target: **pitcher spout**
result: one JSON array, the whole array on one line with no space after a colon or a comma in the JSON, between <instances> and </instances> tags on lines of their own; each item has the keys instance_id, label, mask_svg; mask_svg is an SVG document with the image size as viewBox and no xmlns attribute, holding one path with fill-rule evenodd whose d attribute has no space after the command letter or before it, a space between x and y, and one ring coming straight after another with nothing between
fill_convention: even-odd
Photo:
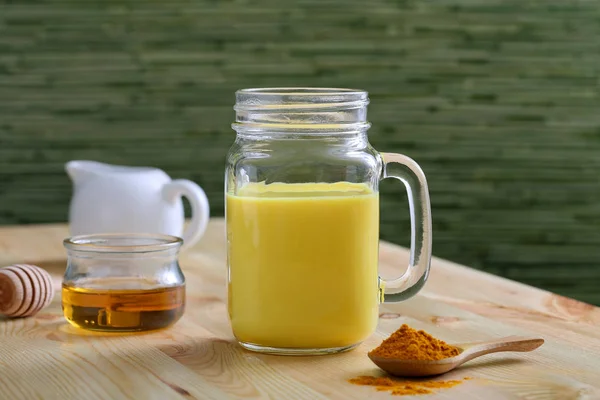
<instances>
[{"instance_id":1,"label":"pitcher spout","mask_svg":"<svg viewBox=\"0 0 600 400\"><path fill-rule=\"evenodd\" d=\"M107 164L105 164L100 162L84 160L73 160L65 163L65 169L68 175L71 179L75 185L79 184L86 181L92 177L102 173L111 167Z\"/></svg>"}]
</instances>

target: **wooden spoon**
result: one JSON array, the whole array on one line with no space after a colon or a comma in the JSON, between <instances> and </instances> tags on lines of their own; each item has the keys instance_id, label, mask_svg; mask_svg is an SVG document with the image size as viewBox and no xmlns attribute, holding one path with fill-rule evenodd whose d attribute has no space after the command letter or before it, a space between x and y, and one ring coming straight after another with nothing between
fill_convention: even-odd
<instances>
[{"instance_id":1,"label":"wooden spoon","mask_svg":"<svg viewBox=\"0 0 600 400\"><path fill-rule=\"evenodd\" d=\"M483 342L453 345L460 349L460 354L449 358L432 361L411 360L387 358L380 357L369 354L369 358L379 367L392 375L399 376L426 376L443 374L457 367L466 362L478 357L488 354L498 352L509 351L526 352L534 350L539 347L544 343L544 339L540 338L536 338L515 336L511 336L495 340Z\"/></svg>"}]
</instances>

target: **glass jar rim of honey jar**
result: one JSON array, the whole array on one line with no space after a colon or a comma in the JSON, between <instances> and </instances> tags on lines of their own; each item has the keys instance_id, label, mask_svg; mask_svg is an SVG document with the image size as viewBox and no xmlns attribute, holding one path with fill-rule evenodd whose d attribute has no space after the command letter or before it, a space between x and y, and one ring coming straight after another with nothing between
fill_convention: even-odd
<instances>
[{"instance_id":1,"label":"glass jar rim of honey jar","mask_svg":"<svg viewBox=\"0 0 600 400\"><path fill-rule=\"evenodd\" d=\"M62 241L67 252L67 267L64 274L62 288L62 306L64 315L68 322L79 328L98 331L145 331L168 327L181 318L185 307L185 278L178 263L178 254L183 241L180 237L158 234L124 233L81 235L68 238Z\"/></svg>"},{"instance_id":2,"label":"glass jar rim of honey jar","mask_svg":"<svg viewBox=\"0 0 600 400\"><path fill-rule=\"evenodd\" d=\"M183 240L179 237L161 234L137 233L126 234L120 233L104 233L102 234L91 234L74 236L64 239L63 244L67 250L93 252L122 253L142 253L162 251L170 249L178 249L183 244Z\"/></svg>"}]
</instances>

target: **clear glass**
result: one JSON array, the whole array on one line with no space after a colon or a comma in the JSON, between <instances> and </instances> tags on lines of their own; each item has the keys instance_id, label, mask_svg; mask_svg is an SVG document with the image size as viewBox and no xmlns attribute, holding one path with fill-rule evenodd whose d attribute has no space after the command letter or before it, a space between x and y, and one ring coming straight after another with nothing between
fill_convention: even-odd
<instances>
[{"instance_id":1,"label":"clear glass","mask_svg":"<svg viewBox=\"0 0 600 400\"><path fill-rule=\"evenodd\" d=\"M164 328L177 322L183 314L185 307L185 279L178 262L178 254L183 240L177 237L157 234L136 234L103 234L75 236L64 240L68 258L62 286L62 307L65 318L73 325L79 328L100 331L143 331Z\"/></svg>"},{"instance_id":2,"label":"clear glass","mask_svg":"<svg viewBox=\"0 0 600 400\"><path fill-rule=\"evenodd\" d=\"M236 120L232 127L238 133L228 155L225 184L228 251L228 309L234 335L243 347L255 351L282 354L326 354L352 349L376 329L379 301L399 301L410 297L419 291L427 279L431 254L431 212L426 178L417 163L404 155L378 152L369 144L367 133L370 125L367 119L368 94L362 90L327 88L267 88L239 90L236 94ZM399 278L389 281L380 280L377 269L379 236L379 181L393 177L404 183L408 193L412 226L410 264L399 268Z\"/></svg>"}]
</instances>

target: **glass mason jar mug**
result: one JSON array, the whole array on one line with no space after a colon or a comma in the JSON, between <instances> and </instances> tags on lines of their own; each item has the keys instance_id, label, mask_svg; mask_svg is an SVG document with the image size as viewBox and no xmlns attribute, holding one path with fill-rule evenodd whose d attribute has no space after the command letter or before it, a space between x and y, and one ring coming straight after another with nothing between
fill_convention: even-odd
<instances>
[{"instance_id":1,"label":"glass mason jar mug","mask_svg":"<svg viewBox=\"0 0 600 400\"><path fill-rule=\"evenodd\" d=\"M419 291L427 279L431 254L431 211L426 178L417 163L404 155L378 152L369 144L367 115L368 93L359 90L324 88L267 88L239 90L236 94L236 121L232 126L238 135L229 152L225 182L228 256L228 309L234 335L240 344L249 350L282 354L327 354L352 349L375 331L380 301L393 302L407 299ZM378 277L379 219L379 182L387 177L403 181L408 193L412 228L409 268L397 279L385 281Z\"/></svg>"}]
</instances>

